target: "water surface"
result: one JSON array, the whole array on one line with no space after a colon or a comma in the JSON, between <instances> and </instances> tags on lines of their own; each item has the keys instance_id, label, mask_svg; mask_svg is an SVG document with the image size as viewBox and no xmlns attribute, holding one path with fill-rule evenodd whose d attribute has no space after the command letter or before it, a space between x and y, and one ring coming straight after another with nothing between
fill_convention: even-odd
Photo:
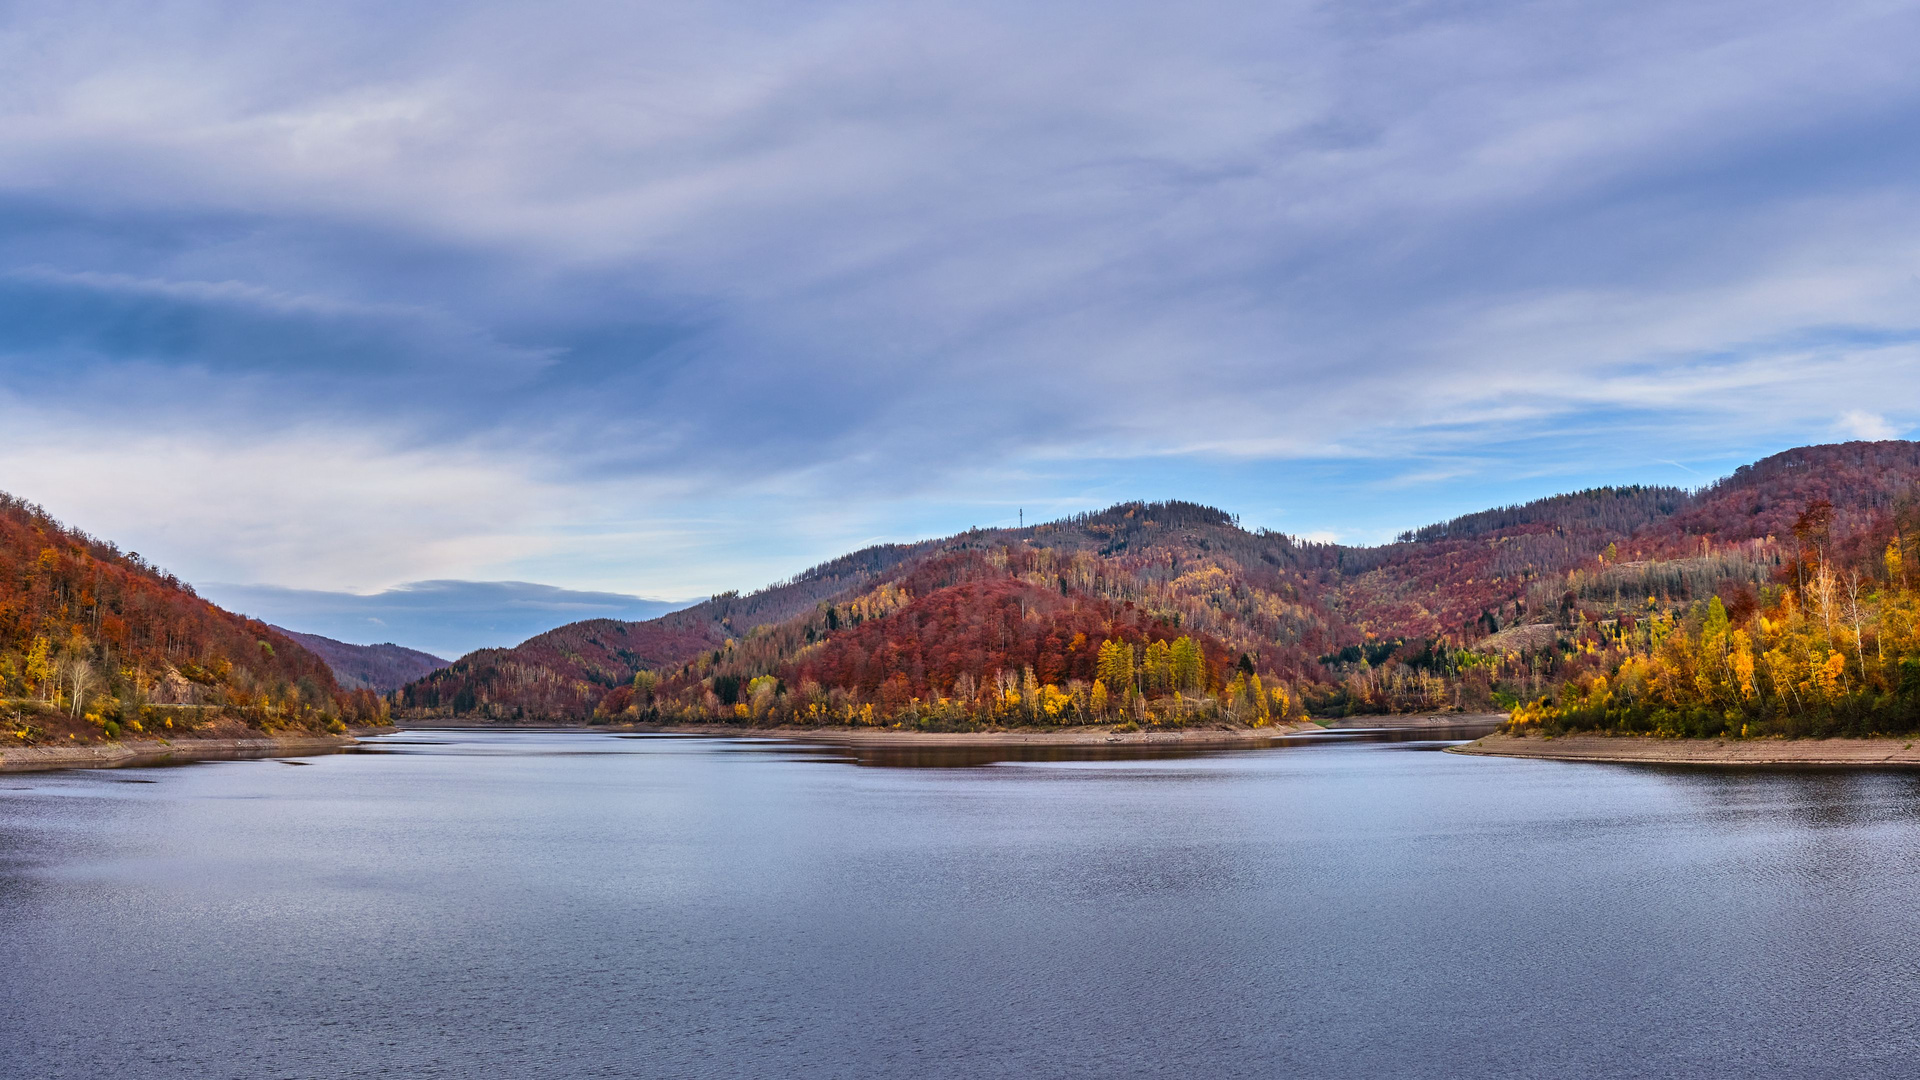
<instances>
[{"instance_id":1,"label":"water surface","mask_svg":"<svg viewBox=\"0 0 1920 1080\"><path fill-rule=\"evenodd\" d=\"M1456 757L1432 741L1374 742L1354 735L1258 751L898 755L764 742L593 734L444 732L381 739L381 752L305 759L0 777L0 1074L25 1077L1280 1076L1857 1076L1913 1073L1920 972L1920 778L1904 773L1725 773Z\"/></svg>"}]
</instances>

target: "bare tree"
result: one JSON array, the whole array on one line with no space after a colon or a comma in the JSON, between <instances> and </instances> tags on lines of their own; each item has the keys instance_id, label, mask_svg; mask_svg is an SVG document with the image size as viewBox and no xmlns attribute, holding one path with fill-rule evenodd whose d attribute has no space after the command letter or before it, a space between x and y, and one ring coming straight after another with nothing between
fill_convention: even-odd
<instances>
[{"instance_id":1,"label":"bare tree","mask_svg":"<svg viewBox=\"0 0 1920 1080\"><path fill-rule=\"evenodd\" d=\"M1832 611L1834 598L1835 582L1831 572L1823 560L1819 565L1811 583L1814 591L1814 597L1820 608L1829 649L1833 649L1832 622Z\"/></svg>"},{"instance_id":2,"label":"bare tree","mask_svg":"<svg viewBox=\"0 0 1920 1080\"><path fill-rule=\"evenodd\" d=\"M84 697L93 680L94 673L91 665L84 657L75 655L68 663L66 673L72 690L71 715L76 718L82 714Z\"/></svg>"},{"instance_id":3,"label":"bare tree","mask_svg":"<svg viewBox=\"0 0 1920 1080\"><path fill-rule=\"evenodd\" d=\"M1862 579L1857 571L1849 571L1847 579L1847 589L1849 620L1853 626L1855 633L1856 654L1864 687L1867 681L1863 647L1863 619L1859 602ZM1884 654L1881 650L1879 658L1884 662Z\"/></svg>"}]
</instances>

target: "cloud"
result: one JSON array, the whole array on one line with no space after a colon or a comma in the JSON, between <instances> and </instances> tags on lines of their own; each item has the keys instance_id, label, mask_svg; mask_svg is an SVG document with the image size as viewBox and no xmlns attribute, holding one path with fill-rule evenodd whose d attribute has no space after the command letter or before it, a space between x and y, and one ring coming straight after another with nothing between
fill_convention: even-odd
<instances>
[{"instance_id":1,"label":"cloud","mask_svg":"<svg viewBox=\"0 0 1920 1080\"><path fill-rule=\"evenodd\" d=\"M46 267L25 267L0 274L0 350L18 356L35 353L185 363L218 371L319 372L336 379L393 373L400 368L423 368L434 377L497 370L521 382L550 359L550 350L518 349L492 339L486 330L430 308L289 293L238 281L171 280L101 272L66 272Z\"/></svg>"},{"instance_id":2,"label":"cloud","mask_svg":"<svg viewBox=\"0 0 1920 1080\"><path fill-rule=\"evenodd\" d=\"M203 596L225 607L288 628L358 644L398 643L452 660L478 648L510 646L559 625L594 617L644 621L692 603L656 600L617 593L569 590L522 582L440 581L414 582L372 594L290 589L276 586L211 583L199 587Z\"/></svg>"},{"instance_id":3,"label":"cloud","mask_svg":"<svg viewBox=\"0 0 1920 1080\"><path fill-rule=\"evenodd\" d=\"M1409 6L1219 3L1050 8L994 3L693 6L324 3L248 10L179 0L111 12L29 2L0 38L12 90L0 91L0 418L33 434L0 447L0 481L99 532L137 536L194 578L366 590L424 577L520 576L680 595L777 578L861 538L963 526L1008 502L1075 509L1096 498L1205 492L1227 504L1289 506L1286 531L1375 536L1570 483L1671 477L1656 455L1706 472L1828 433L1863 401L1896 418L1919 407L1920 145L1904 135L1920 91L1910 63L1920 12L1871 2Z\"/></svg>"},{"instance_id":4,"label":"cloud","mask_svg":"<svg viewBox=\"0 0 1920 1080\"><path fill-rule=\"evenodd\" d=\"M445 568L480 570L520 557L542 544L537 521L574 515L565 490L545 487L532 471L461 445L409 446L360 428L339 428L235 406L216 379L180 379L163 372L135 369L121 373L115 384L93 383L85 396L100 405L84 414L49 410L0 390L0 488L38 501L58 518L135 550L190 580L274 580L299 587L377 587Z\"/></svg>"},{"instance_id":5,"label":"cloud","mask_svg":"<svg viewBox=\"0 0 1920 1080\"><path fill-rule=\"evenodd\" d=\"M1854 409L1843 414L1836 429L1852 439L1879 441L1899 438L1903 433L1882 415L1864 410Z\"/></svg>"}]
</instances>

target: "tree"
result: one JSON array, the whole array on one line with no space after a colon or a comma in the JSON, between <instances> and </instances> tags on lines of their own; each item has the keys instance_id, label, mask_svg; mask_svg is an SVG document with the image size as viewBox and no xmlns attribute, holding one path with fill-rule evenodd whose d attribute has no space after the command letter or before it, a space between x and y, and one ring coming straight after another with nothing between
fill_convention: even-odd
<instances>
[{"instance_id":1,"label":"tree","mask_svg":"<svg viewBox=\"0 0 1920 1080\"><path fill-rule=\"evenodd\" d=\"M92 666L83 655L75 654L70 657L66 665L67 678L71 687L71 715L77 719L82 713L85 695L91 686L94 674Z\"/></svg>"},{"instance_id":2,"label":"tree","mask_svg":"<svg viewBox=\"0 0 1920 1080\"><path fill-rule=\"evenodd\" d=\"M45 636L35 636L26 658L24 674L31 688L39 691L50 704L53 699L55 688L53 673L54 669L50 657L50 643Z\"/></svg>"},{"instance_id":3,"label":"tree","mask_svg":"<svg viewBox=\"0 0 1920 1080\"><path fill-rule=\"evenodd\" d=\"M1206 676L1204 656L1197 642L1189 636L1184 635L1175 640L1170 650L1175 689L1185 692L1203 692L1206 687Z\"/></svg>"},{"instance_id":4,"label":"tree","mask_svg":"<svg viewBox=\"0 0 1920 1080\"><path fill-rule=\"evenodd\" d=\"M1124 698L1132 695L1135 681L1135 662L1133 648L1130 643L1117 639L1111 638L1102 643L1098 651L1096 678L1107 685L1109 693L1117 694Z\"/></svg>"},{"instance_id":5,"label":"tree","mask_svg":"<svg viewBox=\"0 0 1920 1080\"><path fill-rule=\"evenodd\" d=\"M1803 588L1806 584L1805 569L1807 549L1811 548L1817 561L1824 565L1826 549L1830 541L1833 510L1831 502L1825 499L1817 499L1810 502L1793 523L1792 530L1796 543L1796 562L1800 568L1800 582Z\"/></svg>"},{"instance_id":6,"label":"tree","mask_svg":"<svg viewBox=\"0 0 1920 1080\"><path fill-rule=\"evenodd\" d=\"M1174 689L1173 666L1170 646L1164 641L1154 641L1146 647L1143 668L1143 680L1146 692L1152 694Z\"/></svg>"},{"instance_id":7,"label":"tree","mask_svg":"<svg viewBox=\"0 0 1920 1080\"><path fill-rule=\"evenodd\" d=\"M1860 602L1861 576L1856 572L1849 571L1846 581L1850 621L1854 632L1856 652L1863 685L1868 681L1863 646L1863 620ZM1884 660L1884 652L1880 656Z\"/></svg>"}]
</instances>

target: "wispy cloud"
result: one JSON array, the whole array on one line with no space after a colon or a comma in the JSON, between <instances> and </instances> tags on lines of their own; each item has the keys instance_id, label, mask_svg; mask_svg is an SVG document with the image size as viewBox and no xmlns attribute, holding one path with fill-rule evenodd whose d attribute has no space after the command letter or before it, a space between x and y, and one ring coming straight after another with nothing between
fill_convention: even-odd
<instances>
[{"instance_id":1,"label":"wispy cloud","mask_svg":"<svg viewBox=\"0 0 1920 1080\"><path fill-rule=\"evenodd\" d=\"M1167 493L1290 508L1274 528L1367 537L1576 482L1669 478L1808 440L1893 433L1920 408L1920 146L1905 135L1919 98L1920 12L1878 3L1359 5L1217 3L1050 8L1008 4L674 5L303 5L249 9L180 0L130 9L28 3L0 33L0 140L0 416L33 436L0 448L0 481L98 531L141 533L200 577L367 589L423 577L503 574L678 594L772 579L863 538L971 525L988 508Z\"/></svg>"}]
</instances>

